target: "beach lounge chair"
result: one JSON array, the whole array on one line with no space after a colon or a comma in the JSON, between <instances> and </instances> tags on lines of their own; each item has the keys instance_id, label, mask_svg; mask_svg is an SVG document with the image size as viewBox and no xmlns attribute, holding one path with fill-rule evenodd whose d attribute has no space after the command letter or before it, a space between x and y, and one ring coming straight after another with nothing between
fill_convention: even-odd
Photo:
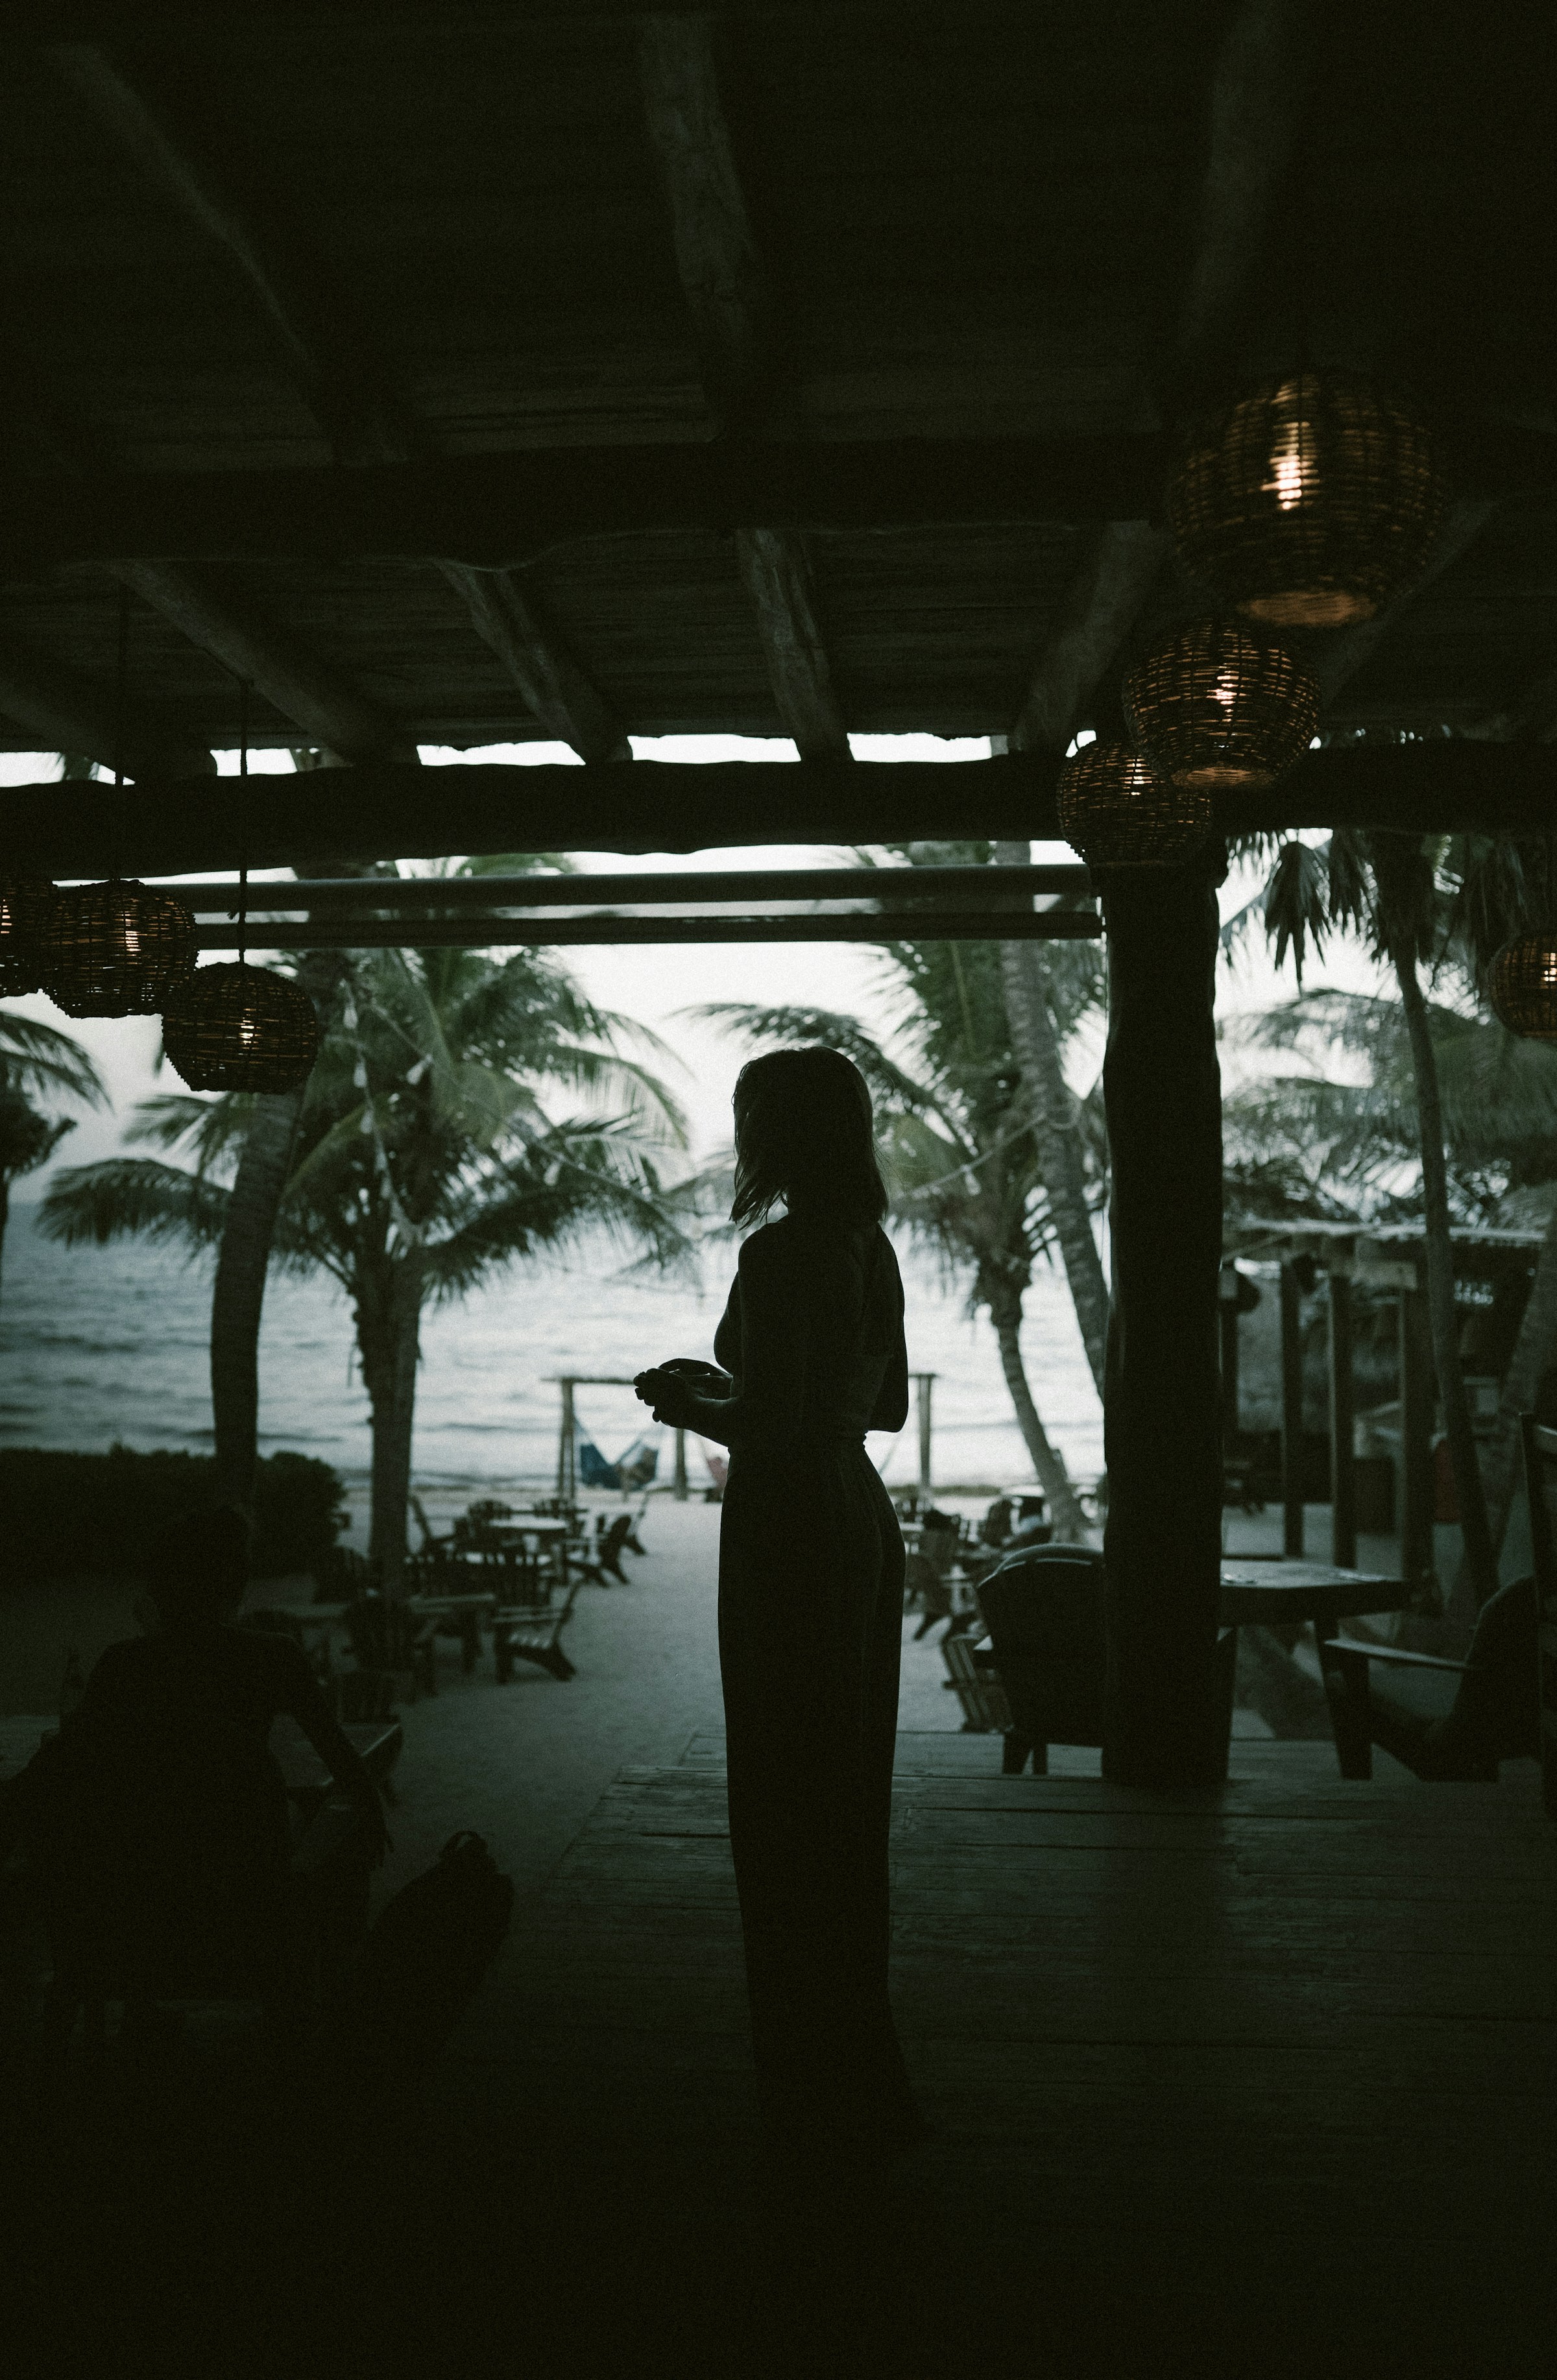
<instances>
[{"instance_id":1,"label":"beach lounge chair","mask_svg":"<svg viewBox=\"0 0 1557 2380\"><path fill-rule=\"evenodd\" d=\"M576 1576L565 1601L550 1609L539 1611L528 1607L498 1608L493 1618L493 1642L497 1682L502 1685L511 1681L515 1660L523 1659L541 1668L560 1682L569 1682L578 1672L560 1646L560 1634L569 1619L581 1580Z\"/></svg>"}]
</instances>

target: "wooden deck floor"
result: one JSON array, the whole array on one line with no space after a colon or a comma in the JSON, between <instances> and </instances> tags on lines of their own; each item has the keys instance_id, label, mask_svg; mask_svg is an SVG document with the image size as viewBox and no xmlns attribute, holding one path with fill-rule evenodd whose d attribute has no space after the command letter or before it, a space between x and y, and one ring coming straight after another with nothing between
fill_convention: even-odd
<instances>
[{"instance_id":1,"label":"wooden deck floor","mask_svg":"<svg viewBox=\"0 0 1557 2380\"><path fill-rule=\"evenodd\" d=\"M849 2372L1542 2373L1552 2366L1557 2185L1551 2152L1557 2038L1557 1831L1539 1815L1533 1769L1509 1769L1499 1787L1421 1787L1393 1767L1370 1786L1343 1783L1325 1745L1241 1743L1224 1792L1156 1797L1104 1785L1083 1753L1046 1780L1002 1779L991 1739L902 1738L895 1835L896 2003L911 2068L938 2136L899 2165L877 2196L795 2207L763 2193L747 2051L737 1918L724 1829L720 1742L697 1738L675 1767L624 1772L567 1853L416 2105L402 2107L310 2207L286 2278L319 2352L334 2319L350 2348L407 2370Z\"/></svg>"},{"instance_id":2,"label":"wooden deck floor","mask_svg":"<svg viewBox=\"0 0 1557 2380\"><path fill-rule=\"evenodd\" d=\"M470 2286L500 2244L510 2193L567 2210L566 2255L582 2325L670 2323L687 2355L806 2371L820 2331L893 2369L1210 2369L1225 2355L1262 2371L1325 2371L1355 2356L1375 2370L1458 2368L1512 2373L1550 2369L1554 2187L1551 2151L1557 2008L1557 1832L1539 1814L1532 1770L1508 1770L1500 1787L1422 1787L1397 1769L1365 1787L1338 1779L1329 1746L1241 1744L1224 1793L1158 1797L1104 1785L1084 1753L1046 1780L1003 1779L990 1739L902 1738L895 1830L896 2007L913 2073L939 2136L896 2168L878 2207L834 2210L809 2251L781 2228L757 2189L736 1909L725 1840L721 1743L695 1739L678 1767L624 1773L558 1869L526 1931L439 2070L436 2162L471 2212Z\"/></svg>"}]
</instances>

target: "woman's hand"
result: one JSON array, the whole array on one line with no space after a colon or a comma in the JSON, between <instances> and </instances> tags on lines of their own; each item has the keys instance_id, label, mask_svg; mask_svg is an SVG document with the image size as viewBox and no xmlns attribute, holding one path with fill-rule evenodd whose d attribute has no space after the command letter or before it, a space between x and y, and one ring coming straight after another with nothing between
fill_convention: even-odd
<instances>
[{"instance_id":1,"label":"woman's hand","mask_svg":"<svg viewBox=\"0 0 1557 2380\"><path fill-rule=\"evenodd\" d=\"M690 1409L696 1391L690 1380L667 1366L655 1366L636 1376L633 1385L638 1398L651 1407L653 1420L675 1427L686 1427L690 1415Z\"/></svg>"}]
</instances>

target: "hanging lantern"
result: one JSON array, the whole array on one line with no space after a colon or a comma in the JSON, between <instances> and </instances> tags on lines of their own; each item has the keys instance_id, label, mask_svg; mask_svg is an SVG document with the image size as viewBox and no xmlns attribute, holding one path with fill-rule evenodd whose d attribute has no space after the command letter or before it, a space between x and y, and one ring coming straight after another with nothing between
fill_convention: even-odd
<instances>
[{"instance_id":1,"label":"hanging lantern","mask_svg":"<svg viewBox=\"0 0 1557 2380\"><path fill-rule=\"evenodd\" d=\"M1234 621L1199 620L1162 641L1135 664L1123 687L1125 716L1133 737L1153 773L1178 787L1269 787L1308 747L1320 715L1320 686L1314 675L1279 644L1258 638Z\"/></svg>"},{"instance_id":2,"label":"hanging lantern","mask_svg":"<svg viewBox=\"0 0 1557 2380\"><path fill-rule=\"evenodd\" d=\"M164 1007L164 1049L169 1061L190 1089L204 1091L287 1092L301 1088L313 1066L322 1037L312 1001L296 981L241 962L202 968L173 990Z\"/></svg>"},{"instance_id":3,"label":"hanging lantern","mask_svg":"<svg viewBox=\"0 0 1557 2380\"><path fill-rule=\"evenodd\" d=\"M42 989L43 938L55 904L55 888L47 880L0 877L0 997L18 996Z\"/></svg>"},{"instance_id":4,"label":"hanging lantern","mask_svg":"<svg viewBox=\"0 0 1557 2380\"><path fill-rule=\"evenodd\" d=\"M190 911L171 893L128 879L58 890L42 938L40 976L43 988L67 1014L78 1017L157 1014L171 988L192 972L195 959L195 928Z\"/></svg>"},{"instance_id":5,"label":"hanging lantern","mask_svg":"<svg viewBox=\"0 0 1557 2380\"><path fill-rule=\"evenodd\" d=\"M1446 500L1436 439L1411 406L1361 374L1305 370L1264 383L1194 435L1169 487L1165 512L1184 562L1242 613L1272 625L1333 627L1372 617L1422 573L1440 533Z\"/></svg>"},{"instance_id":6,"label":"hanging lantern","mask_svg":"<svg viewBox=\"0 0 1557 2380\"><path fill-rule=\"evenodd\" d=\"M1519 936L1504 945L1493 957L1488 971L1488 990L1493 1011L1509 1031L1527 1038L1557 1042L1557 930L1550 929Z\"/></svg>"},{"instance_id":7,"label":"hanging lantern","mask_svg":"<svg viewBox=\"0 0 1557 2380\"><path fill-rule=\"evenodd\" d=\"M1204 789L1177 787L1156 777L1143 760L1125 744L1095 742L1081 748L1062 770L1056 792L1060 832L1091 868L1169 867L1184 860L1211 827L1210 797Z\"/></svg>"}]
</instances>

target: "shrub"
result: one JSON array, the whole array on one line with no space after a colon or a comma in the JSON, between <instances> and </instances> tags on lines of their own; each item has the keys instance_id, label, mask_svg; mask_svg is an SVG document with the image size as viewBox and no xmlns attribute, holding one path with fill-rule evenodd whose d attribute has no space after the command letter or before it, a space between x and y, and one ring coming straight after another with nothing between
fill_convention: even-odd
<instances>
[{"instance_id":1,"label":"shrub","mask_svg":"<svg viewBox=\"0 0 1557 2380\"><path fill-rule=\"evenodd\" d=\"M137 1452L117 1444L105 1454L0 1448L0 1542L6 1572L13 1577L138 1573L159 1529L178 1513L211 1500L213 1458L180 1451ZM328 1463L282 1451L259 1462L253 1502L254 1537L250 1568L256 1578L323 1568L346 1519L341 1478Z\"/></svg>"}]
</instances>

